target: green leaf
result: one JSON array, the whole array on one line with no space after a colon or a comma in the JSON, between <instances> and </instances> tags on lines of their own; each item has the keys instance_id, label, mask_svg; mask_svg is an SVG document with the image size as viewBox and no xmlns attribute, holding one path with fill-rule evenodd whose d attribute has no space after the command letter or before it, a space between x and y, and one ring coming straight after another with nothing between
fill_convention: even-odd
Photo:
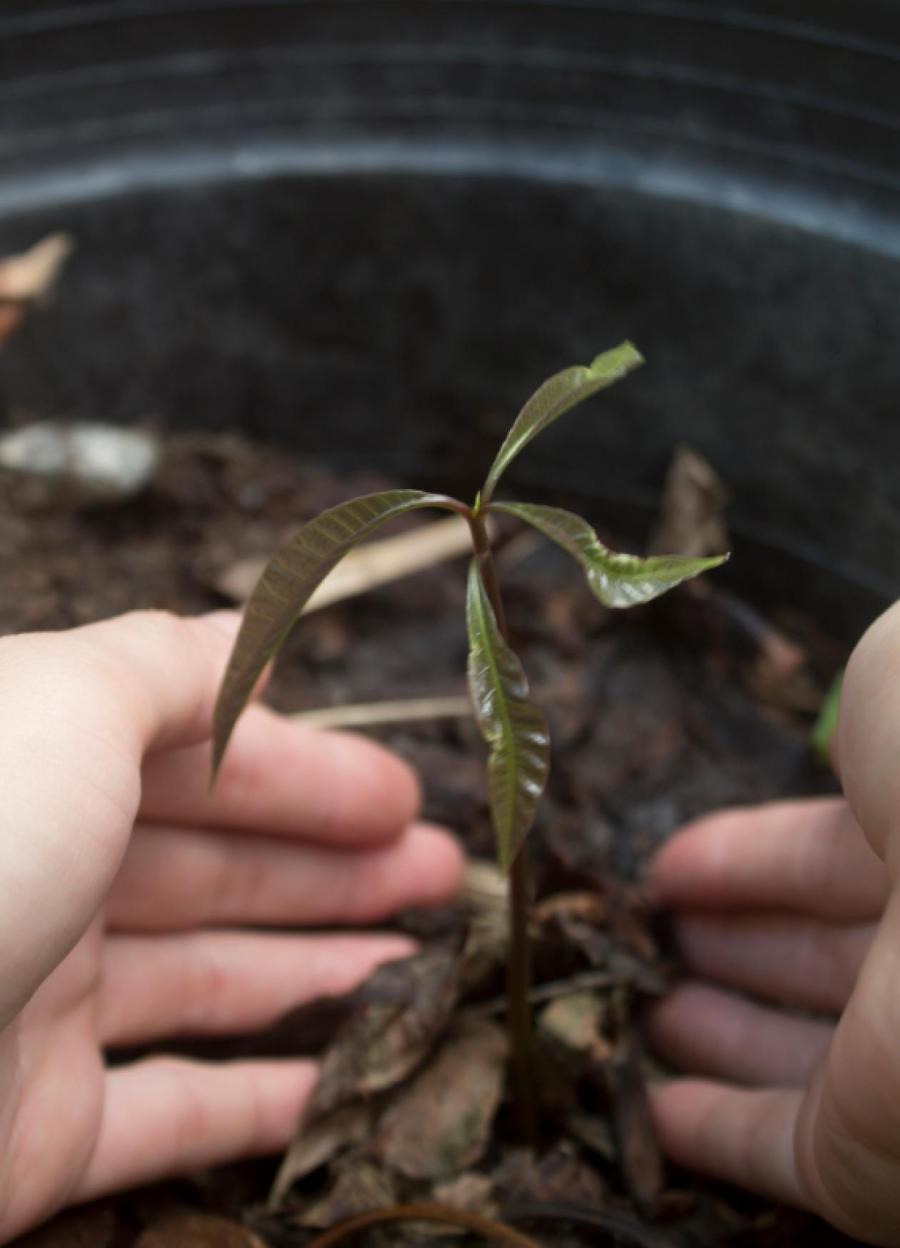
<instances>
[{"instance_id":1,"label":"green leaf","mask_svg":"<svg viewBox=\"0 0 900 1248\"><path fill-rule=\"evenodd\" d=\"M645 361L633 345L626 341L615 348L597 356L589 366L577 365L559 372L543 383L522 408L505 439L494 461L481 492L483 504L488 504L503 472L527 444L563 414L596 392L613 384Z\"/></svg>"},{"instance_id":2,"label":"green leaf","mask_svg":"<svg viewBox=\"0 0 900 1248\"><path fill-rule=\"evenodd\" d=\"M706 558L697 558L674 556L641 557L614 552L601 543L592 527L578 515L559 508L517 503L493 503L490 509L514 516L538 529L572 555L581 564L593 594L608 607L627 608L647 602L686 580L720 565L730 558L728 554Z\"/></svg>"},{"instance_id":3,"label":"green leaf","mask_svg":"<svg viewBox=\"0 0 900 1248\"><path fill-rule=\"evenodd\" d=\"M830 763L832 743L838 727L844 670L842 669L833 682L826 696L810 735L810 741L815 754L819 761L826 765Z\"/></svg>"},{"instance_id":4,"label":"green leaf","mask_svg":"<svg viewBox=\"0 0 900 1248\"><path fill-rule=\"evenodd\" d=\"M359 497L323 512L308 523L276 552L265 568L245 608L244 618L219 691L213 722L213 776L219 768L231 732L267 662L277 653L313 592L349 550L385 522L410 511L431 506L445 507L451 500L444 496L412 490L392 490Z\"/></svg>"},{"instance_id":5,"label":"green leaf","mask_svg":"<svg viewBox=\"0 0 900 1248\"><path fill-rule=\"evenodd\" d=\"M497 839L499 863L503 870L508 870L534 820L537 805L546 783L549 767L549 737L544 717L528 698L528 684L520 662L502 636L482 580L476 559L470 566L467 595L467 621L470 647L468 669L469 685L478 725L490 749L488 768L490 806Z\"/></svg>"}]
</instances>

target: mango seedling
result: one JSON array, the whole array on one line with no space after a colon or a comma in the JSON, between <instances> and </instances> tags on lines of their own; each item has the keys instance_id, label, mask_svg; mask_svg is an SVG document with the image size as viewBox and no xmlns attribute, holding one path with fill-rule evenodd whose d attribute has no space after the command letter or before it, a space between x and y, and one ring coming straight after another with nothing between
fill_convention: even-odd
<instances>
[{"instance_id":1,"label":"mango seedling","mask_svg":"<svg viewBox=\"0 0 900 1248\"><path fill-rule=\"evenodd\" d=\"M545 381L521 409L500 448L481 489L471 505L446 495L407 489L388 490L359 497L326 510L303 526L268 562L250 598L221 686L214 717L213 774L218 770L231 733L264 667L280 649L314 591L346 553L387 521L416 510L434 508L456 512L469 522L474 556L468 574L466 613L469 643L468 681L476 719L490 750L487 764L489 799L500 865L509 875L510 938L508 960L508 1012L511 1040L514 1098L524 1130L531 1134L534 1115L528 927L529 882L524 840L533 823L549 770L549 737L543 713L531 702L523 667L511 647L486 519L490 513L505 513L532 526L571 554L581 567L591 592L607 607L624 608L648 602L678 584L722 563L727 558L641 557L613 552L601 543L592 527L577 514L551 506L495 501L494 493L505 470L533 439L574 406L627 375L644 361L633 345L629 341L596 357L590 365L567 368Z\"/></svg>"}]
</instances>

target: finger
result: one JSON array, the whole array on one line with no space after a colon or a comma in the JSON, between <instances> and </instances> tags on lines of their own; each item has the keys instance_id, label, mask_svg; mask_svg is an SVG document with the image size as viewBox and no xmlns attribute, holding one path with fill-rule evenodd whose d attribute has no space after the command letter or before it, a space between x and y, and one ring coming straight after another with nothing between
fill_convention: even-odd
<instances>
[{"instance_id":1,"label":"finger","mask_svg":"<svg viewBox=\"0 0 900 1248\"><path fill-rule=\"evenodd\" d=\"M171 1035L232 1034L257 1030L276 1021L286 1011L325 996L339 996L356 988L379 964L409 956L416 950L412 941L400 936L290 936L225 932L205 932L171 936L111 936L104 946L99 1014L100 1040L106 1046L144 1043Z\"/></svg>"},{"instance_id":2,"label":"finger","mask_svg":"<svg viewBox=\"0 0 900 1248\"><path fill-rule=\"evenodd\" d=\"M665 1153L678 1164L786 1203L807 1207L808 1202L796 1168L794 1142L803 1094L798 1090L777 1089L745 1090L701 1080L685 1079L650 1088L651 1108L659 1139Z\"/></svg>"},{"instance_id":3,"label":"finger","mask_svg":"<svg viewBox=\"0 0 900 1248\"><path fill-rule=\"evenodd\" d=\"M678 832L659 852L651 868L650 892L658 902L674 907L792 911L842 922L878 918L886 901L890 882L883 863L869 846L847 804L839 799L826 799L780 802L752 808L723 811L701 819Z\"/></svg>"},{"instance_id":4,"label":"finger","mask_svg":"<svg viewBox=\"0 0 900 1248\"><path fill-rule=\"evenodd\" d=\"M103 1116L96 1146L72 1200L90 1200L113 1191L248 1157L278 1152L288 1144L317 1075L313 1062L238 1062L214 1065L171 1058L154 1058L111 1070L107 1075Z\"/></svg>"},{"instance_id":5,"label":"finger","mask_svg":"<svg viewBox=\"0 0 900 1248\"><path fill-rule=\"evenodd\" d=\"M739 996L699 983L684 983L651 1009L645 1019L650 1043L669 1064L682 1071L745 1084L778 1087L804 1087L825 1056L834 1034L834 1027L828 1023L767 1008Z\"/></svg>"},{"instance_id":6,"label":"finger","mask_svg":"<svg viewBox=\"0 0 900 1248\"><path fill-rule=\"evenodd\" d=\"M131 931L155 931L215 925L317 925L373 922L407 906L439 904L450 900L461 885L462 855L457 842L444 830L417 823L388 845L365 849L332 848L291 842L283 838L140 825L135 831L124 864L109 894L107 917L111 928Z\"/></svg>"},{"instance_id":7,"label":"finger","mask_svg":"<svg viewBox=\"0 0 900 1248\"><path fill-rule=\"evenodd\" d=\"M417 813L421 801L417 781L408 766L382 746L351 734L325 732L291 722L262 707L252 707L240 719L212 794L209 790L210 748L208 743L149 755L143 767L141 814L148 821L249 829L303 837L338 844L370 844L396 837Z\"/></svg>"},{"instance_id":8,"label":"finger","mask_svg":"<svg viewBox=\"0 0 900 1248\"><path fill-rule=\"evenodd\" d=\"M735 987L781 1004L838 1014L846 1006L875 933L875 924L836 925L812 919L774 914L724 915L697 913L678 916L675 929L678 946L689 968L699 976Z\"/></svg>"}]
</instances>

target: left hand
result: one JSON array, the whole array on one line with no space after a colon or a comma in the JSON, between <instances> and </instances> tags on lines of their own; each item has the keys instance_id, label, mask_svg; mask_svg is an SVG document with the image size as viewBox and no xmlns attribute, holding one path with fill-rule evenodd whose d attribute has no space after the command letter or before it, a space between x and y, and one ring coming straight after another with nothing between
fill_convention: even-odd
<instances>
[{"instance_id":1,"label":"left hand","mask_svg":"<svg viewBox=\"0 0 900 1248\"><path fill-rule=\"evenodd\" d=\"M446 832L413 822L419 800L417 782L404 764L373 742L299 727L257 705L242 716L214 792L208 795L210 716L236 625L228 613L189 621L162 613L139 612L65 633L25 635L0 639L0 939L4 968L0 986L0 1243L64 1206L147 1181L285 1146L317 1075L314 1063L297 1060L211 1064L160 1056L107 1070L103 1048L148 1042L172 1035L229 1033L257 1029L304 1001L353 989L378 963L410 954L412 944L402 936L265 933L257 928L369 924L404 906L449 900L461 880L461 853Z\"/></svg>"}]
</instances>

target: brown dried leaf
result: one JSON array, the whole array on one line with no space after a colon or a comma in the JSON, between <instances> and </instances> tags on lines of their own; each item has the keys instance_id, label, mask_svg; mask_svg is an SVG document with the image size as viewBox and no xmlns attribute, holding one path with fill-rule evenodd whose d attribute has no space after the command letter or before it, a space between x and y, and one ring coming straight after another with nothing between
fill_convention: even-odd
<instances>
[{"instance_id":1,"label":"brown dried leaf","mask_svg":"<svg viewBox=\"0 0 900 1248\"><path fill-rule=\"evenodd\" d=\"M504 1031L484 1019L463 1019L451 1030L438 1054L391 1103L380 1120L373 1145L376 1154L391 1168L411 1179L445 1180L479 1161L487 1145L503 1087L507 1042Z\"/></svg>"},{"instance_id":2,"label":"brown dried leaf","mask_svg":"<svg viewBox=\"0 0 900 1248\"><path fill-rule=\"evenodd\" d=\"M608 1122L595 1114L575 1108L566 1115L566 1125L570 1134L608 1163L615 1163L618 1155L612 1130Z\"/></svg>"},{"instance_id":3,"label":"brown dried leaf","mask_svg":"<svg viewBox=\"0 0 900 1248\"><path fill-rule=\"evenodd\" d=\"M577 992L555 999L541 1011L538 1021L539 1033L567 1060L577 1068L603 1066L612 1059L612 1048L601 1032L605 1016L605 1002L596 992Z\"/></svg>"},{"instance_id":4,"label":"brown dried leaf","mask_svg":"<svg viewBox=\"0 0 900 1248\"><path fill-rule=\"evenodd\" d=\"M630 1032L625 1032L617 1045L615 1058L607 1072L609 1090L611 1095L614 1130L619 1150L621 1166L628 1189L639 1209L649 1215L656 1209L665 1183L664 1162L651 1115L645 1081L643 1076L637 1043Z\"/></svg>"},{"instance_id":5,"label":"brown dried leaf","mask_svg":"<svg viewBox=\"0 0 900 1248\"><path fill-rule=\"evenodd\" d=\"M549 1204L564 1203L591 1209L602 1209L608 1206L609 1200L607 1189L598 1173L579 1158L575 1149L569 1142L561 1142L539 1158L529 1152L521 1151L510 1154L494 1172L495 1186L503 1208L528 1203Z\"/></svg>"},{"instance_id":6,"label":"brown dried leaf","mask_svg":"<svg viewBox=\"0 0 900 1248\"><path fill-rule=\"evenodd\" d=\"M668 471L662 494L659 518L649 546L651 552L660 554L677 553L688 556L701 557L727 549L730 544L723 516L728 494L716 471L700 454L687 447L680 447L676 451Z\"/></svg>"},{"instance_id":7,"label":"brown dried leaf","mask_svg":"<svg viewBox=\"0 0 900 1248\"><path fill-rule=\"evenodd\" d=\"M309 1104L306 1120L311 1121L340 1104L392 1087L410 1074L427 1055L446 1026L455 1005L458 955L445 949L427 951L393 966L393 976L406 973L401 998L367 1006L342 1029L324 1060L319 1081Z\"/></svg>"},{"instance_id":8,"label":"brown dried leaf","mask_svg":"<svg viewBox=\"0 0 900 1248\"><path fill-rule=\"evenodd\" d=\"M336 1169L336 1176L328 1193L297 1216L296 1221L303 1226L317 1228L329 1228L345 1220L375 1209L387 1208L396 1202L396 1193L389 1176L379 1167L358 1155L345 1159Z\"/></svg>"},{"instance_id":9,"label":"brown dried leaf","mask_svg":"<svg viewBox=\"0 0 900 1248\"><path fill-rule=\"evenodd\" d=\"M371 1111L365 1104L353 1104L336 1110L319 1119L296 1136L284 1158L279 1173L279 1183L285 1191L298 1181L329 1161L338 1153L352 1145L361 1144L368 1135L371 1123Z\"/></svg>"},{"instance_id":10,"label":"brown dried leaf","mask_svg":"<svg viewBox=\"0 0 900 1248\"><path fill-rule=\"evenodd\" d=\"M487 1175L480 1172L472 1171L463 1173L448 1181L434 1186L434 1197L440 1203L453 1208L477 1212L488 1217L496 1217L497 1207L493 1192L494 1187L493 1180Z\"/></svg>"},{"instance_id":11,"label":"brown dried leaf","mask_svg":"<svg viewBox=\"0 0 900 1248\"><path fill-rule=\"evenodd\" d=\"M444 1031L455 1008L459 988L458 953L446 948L437 948L378 969L367 987L368 1002L342 1026L323 1060L320 1077L298 1128L298 1139L333 1111L388 1089L406 1078L424 1061ZM291 1150L272 1187L271 1204L277 1208L293 1183Z\"/></svg>"},{"instance_id":12,"label":"brown dried leaf","mask_svg":"<svg viewBox=\"0 0 900 1248\"><path fill-rule=\"evenodd\" d=\"M64 264L74 249L74 243L69 235L57 233L47 237L23 253L0 260L0 301L16 303L28 303L40 298L47 293L58 277Z\"/></svg>"}]
</instances>

